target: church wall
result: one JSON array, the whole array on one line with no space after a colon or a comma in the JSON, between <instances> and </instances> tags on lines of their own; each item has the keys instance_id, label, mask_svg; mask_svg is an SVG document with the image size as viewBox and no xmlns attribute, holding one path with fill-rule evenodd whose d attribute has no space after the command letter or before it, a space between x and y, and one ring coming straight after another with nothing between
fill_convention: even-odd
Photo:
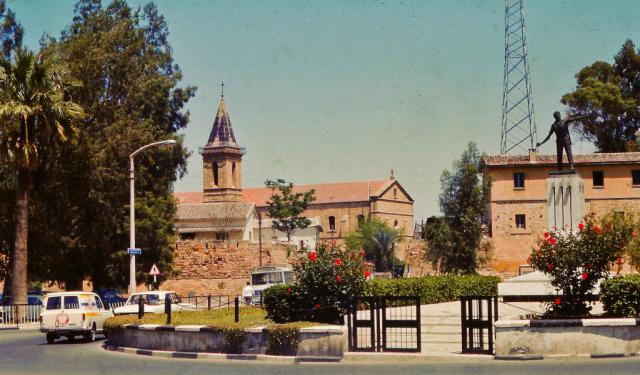
<instances>
[{"instance_id":1,"label":"church wall","mask_svg":"<svg viewBox=\"0 0 640 375\"><path fill-rule=\"evenodd\" d=\"M197 295L220 294L239 294L250 278L251 269L259 266L259 245L251 242L235 242L230 241L226 243L213 241L179 241L173 248L175 274L161 284L161 289L176 291L180 295L188 295L191 291ZM282 244L262 244L262 265L289 266L291 260L296 254L295 246Z\"/></svg>"}]
</instances>

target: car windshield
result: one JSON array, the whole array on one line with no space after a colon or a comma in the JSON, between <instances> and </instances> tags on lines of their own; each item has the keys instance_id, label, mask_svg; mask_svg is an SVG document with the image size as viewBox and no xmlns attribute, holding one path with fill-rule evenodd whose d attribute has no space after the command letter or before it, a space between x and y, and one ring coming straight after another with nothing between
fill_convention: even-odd
<instances>
[{"instance_id":1,"label":"car windshield","mask_svg":"<svg viewBox=\"0 0 640 375\"><path fill-rule=\"evenodd\" d=\"M256 285L275 284L283 282L282 273L280 270L275 272L257 273L252 274L252 285Z\"/></svg>"}]
</instances>

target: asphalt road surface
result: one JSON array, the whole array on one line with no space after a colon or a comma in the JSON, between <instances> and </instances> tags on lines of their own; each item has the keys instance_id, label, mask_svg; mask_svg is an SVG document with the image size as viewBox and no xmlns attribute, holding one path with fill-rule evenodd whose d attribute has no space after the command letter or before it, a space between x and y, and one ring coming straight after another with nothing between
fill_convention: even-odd
<instances>
[{"instance_id":1,"label":"asphalt road surface","mask_svg":"<svg viewBox=\"0 0 640 375\"><path fill-rule=\"evenodd\" d=\"M154 358L107 351L102 348L103 342L90 343L59 341L52 345L47 345L43 334L36 332L14 331L0 331L0 375L27 374L84 374L124 375L165 374L301 374L307 375L324 374L338 375L343 374L382 374L389 375L412 374L534 374L565 374L569 375L608 374L640 374L640 358L552 360L522 362L460 359L448 361L430 359L423 361L389 361L326 363L291 364L245 361L174 359Z\"/></svg>"}]
</instances>

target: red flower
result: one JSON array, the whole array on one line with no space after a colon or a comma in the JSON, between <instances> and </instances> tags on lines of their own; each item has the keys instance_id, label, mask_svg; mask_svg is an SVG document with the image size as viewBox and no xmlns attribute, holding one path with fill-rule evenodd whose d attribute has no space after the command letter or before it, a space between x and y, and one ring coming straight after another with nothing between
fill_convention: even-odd
<instances>
[{"instance_id":1,"label":"red flower","mask_svg":"<svg viewBox=\"0 0 640 375\"><path fill-rule=\"evenodd\" d=\"M623 260L619 255L616 259L616 261L615 261L617 265L621 265L623 264Z\"/></svg>"},{"instance_id":2,"label":"red flower","mask_svg":"<svg viewBox=\"0 0 640 375\"><path fill-rule=\"evenodd\" d=\"M556 239L554 237L550 237L552 238L548 238L550 239L548 240L550 245L554 245L556 243Z\"/></svg>"},{"instance_id":3,"label":"red flower","mask_svg":"<svg viewBox=\"0 0 640 375\"><path fill-rule=\"evenodd\" d=\"M584 230L584 223L580 222L578 225L578 229L581 231Z\"/></svg>"},{"instance_id":4,"label":"red flower","mask_svg":"<svg viewBox=\"0 0 640 375\"><path fill-rule=\"evenodd\" d=\"M598 226L597 225L593 227L595 231L599 234L602 234L602 229Z\"/></svg>"},{"instance_id":5,"label":"red flower","mask_svg":"<svg viewBox=\"0 0 640 375\"><path fill-rule=\"evenodd\" d=\"M287 291L288 294L291 294L292 292L292 288L288 288Z\"/></svg>"},{"instance_id":6,"label":"red flower","mask_svg":"<svg viewBox=\"0 0 640 375\"><path fill-rule=\"evenodd\" d=\"M634 239L635 238L637 237L637 232L633 231L632 230L631 235Z\"/></svg>"},{"instance_id":7,"label":"red flower","mask_svg":"<svg viewBox=\"0 0 640 375\"><path fill-rule=\"evenodd\" d=\"M314 261L316 260L317 256L317 255L316 251L313 251L309 252L309 260Z\"/></svg>"},{"instance_id":8,"label":"red flower","mask_svg":"<svg viewBox=\"0 0 640 375\"><path fill-rule=\"evenodd\" d=\"M549 237L549 233L545 231L543 234L544 238L548 238Z\"/></svg>"},{"instance_id":9,"label":"red flower","mask_svg":"<svg viewBox=\"0 0 640 375\"><path fill-rule=\"evenodd\" d=\"M555 305L559 305L561 304L561 300L559 297L555 299L554 302Z\"/></svg>"},{"instance_id":10,"label":"red flower","mask_svg":"<svg viewBox=\"0 0 640 375\"><path fill-rule=\"evenodd\" d=\"M555 265L551 263L548 263L547 266L548 271L553 271L551 270L555 269Z\"/></svg>"},{"instance_id":11,"label":"red flower","mask_svg":"<svg viewBox=\"0 0 640 375\"><path fill-rule=\"evenodd\" d=\"M365 270L364 273L364 277L366 278L370 277L370 272L367 270Z\"/></svg>"},{"instance_id":12,"label":"red flower","mask_svg":"<svg viewBox=\"0 0 640 375\"><path fill-rule=\"evenodd\" d=\"M588 274L586 272L582 272L581 277L582 280L586 280L588 278Z\"/></svg>"},{"instance_id":13,"label":"red flower","mask_svg":"<svg viewBox=\"0 0 640 375\"><path fill-rule=\"evenodd\" d=\"M336 275L336 280L337 282L341 282L342 280L341 276L340 275Z\"/></svg>"},{"instance_id":14,"label":"red flower","mask_svg":"<svg viewBox=\"0 0 640 375\"><path fill-rule=\"evenodd\" d=\"M335 264L336 266L340 266L341 264L341 260L340 258L336 258L335 260Z\"/></svg>"},{"instance_id":15,"label":"red flower","mask_svg":"<svg viewBox=\"0 0 640 375\"><path fill-rule=\"evenodd\" d=\"M315 309L318 309L322 306L318 303L317 303L314 305Z\"/></svg>"}]
</instances>

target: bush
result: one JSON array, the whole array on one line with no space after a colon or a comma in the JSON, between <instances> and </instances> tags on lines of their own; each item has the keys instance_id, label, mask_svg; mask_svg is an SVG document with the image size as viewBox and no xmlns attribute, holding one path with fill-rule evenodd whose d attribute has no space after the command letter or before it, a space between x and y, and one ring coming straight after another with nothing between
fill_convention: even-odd
<instances>
[{"instance_id":1,"label":"bush","mask_svg":"<svg viewBox=\"0 0 640 375\"><path fill-rule=\"evenodd\" d=\"M592 308L586 304L594 299L593 291L598 280L606 277L614 261L621 262L622 253L634 234L630 228L607 216L602 223L597 223L593 214L585 217L584 223L579 223L579 230L576 234L568 230L554 230L545 233L531 253L528 262L537 270L549 275L553 286L562 293L547 308L546 316L583 316L589 313Z\"/></svg>"},{"instance_id":2,"label":"bush","mask_svg":"<svg viewBox=\"0 0 640 375\"><path fill-rule=\"evenodd\" d=\"M298 293L294 294L293 291L294 285L275 285L268 288L262 292L262 296L263 306L266 312L266 318L275 322L276 323L283 323L305 319L300 316L300 309L299 302L297 297Z\"/></svg>"},{"instance_id":3,"label":"bush","mask_svg":"<svg viewBox=\"0 0 640 375\"><path fill-rule=\"evenodd\" d=\"M422 304L429 304L446 302L459 300L461 296L473 295L492 296L497 295L497 285L500 281L499 277L491 276L469 275L446 275L391 279L375 279L365 283L364 296L383 296L387 295L398 296L419 296Z\"/></svg>"},{"instance_id":4,"label":"bush","mask_svg":"<svg viewBox=\"0 0 640 375\"><path fill-rule=\"evenodd\" d=\"M640 317L640 275L636 274L623 277L617 277L606 280L601 284L600 291L600 299L606 314L611 316L622 317Z\"/></svg>"},{"instance_id":5,"label":"bush","mask_svg":"<svg viewBox=\"0 0 640 375\"><path fill-rule=\"evenodd\" d=\"M311 251L294 263L295 284L290 286L273 286L263 292L265 309L267 313L267 317L278 323L284 323L294 321L304 321L342 324L342 316L346 310L347 303L353 296L362 295L363 287L367 273L364 266L363 252L343 247L334 241L320 243L315 251Z\"/></svg>"},{"instance_id":6,"label":"bush","mask_svg":"<svg viewBox=\"0 0 640 375\"><path fill-rule=\"evenodd\" d=\"M294 355L296 354L299 342L299 326L295 323L289 323L287 324L275 325L268 327L268 333L269 337L267 351L266 349L267 354L276 355Z\"/></svg>"}]
</instances>

